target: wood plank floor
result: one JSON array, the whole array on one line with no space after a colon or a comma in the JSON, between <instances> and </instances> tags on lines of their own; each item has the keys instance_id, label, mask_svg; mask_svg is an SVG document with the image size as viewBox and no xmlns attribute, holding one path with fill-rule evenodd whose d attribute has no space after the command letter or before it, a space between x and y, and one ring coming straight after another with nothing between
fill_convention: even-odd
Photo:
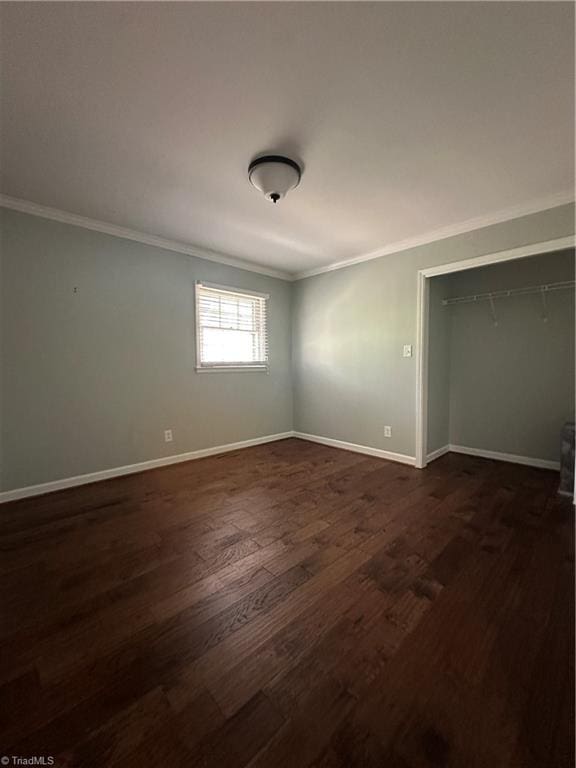
<instances>
[{"instance_id":1,"label":"wood plank floor","mask_svg":"<svg viewBox=\"0 0 576 768\"><path fill-rule=\"evenodd\" d=\"M574 548L572 504L556 496L556 473L455 455L444 456L424 471L291 438L284 441L4 505L1 510L0 755L54 756L56 766L319 768L567 768L573 766L574 672Z\"/></svg>"}]
</instances>

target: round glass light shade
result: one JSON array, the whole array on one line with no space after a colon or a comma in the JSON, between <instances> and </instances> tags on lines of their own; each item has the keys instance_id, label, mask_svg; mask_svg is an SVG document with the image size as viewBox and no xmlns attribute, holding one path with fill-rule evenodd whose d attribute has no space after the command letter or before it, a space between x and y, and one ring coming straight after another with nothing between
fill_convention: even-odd
<instances>
[{"instance_id":1,"label":"round glass light shade","mask_svg":"<svg viewBox=\"0 0 576 768\"><path fill-rule=\"evenodd\" d=\"M249 167L249 180L255 188L262 192L267 200L276 203L284 197L289 191L297 186L301 177L301 170L297 163L282 156L266 156L254 160Z\"/></svg>"}]
</instances>

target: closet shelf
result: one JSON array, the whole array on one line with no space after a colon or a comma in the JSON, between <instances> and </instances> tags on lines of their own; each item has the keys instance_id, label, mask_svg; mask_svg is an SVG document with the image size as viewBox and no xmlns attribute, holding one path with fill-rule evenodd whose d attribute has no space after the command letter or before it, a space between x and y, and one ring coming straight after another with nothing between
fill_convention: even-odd
<instances>
[{"instance_id":1,"label":"closet shelf","mask_svg":"<svg viewBox=\"0 0 576 768\"><path fill-rule=\"evenodd\" d=\"M495 299L506 298L516 296L535 294L545 294L556 291L567 290L574 290L576 285L576 281L566 281L506 290L502 290L465 296L443 299L442 304L446 306L484 301L488 301L492 302Z\"/></svg>"}]
</instances>

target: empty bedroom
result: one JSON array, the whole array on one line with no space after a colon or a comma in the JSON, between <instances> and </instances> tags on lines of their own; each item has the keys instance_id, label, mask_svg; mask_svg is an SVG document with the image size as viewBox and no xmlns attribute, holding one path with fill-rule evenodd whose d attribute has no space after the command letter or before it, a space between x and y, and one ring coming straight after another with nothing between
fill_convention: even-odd
<instances>
[{"instance_id":1,"label":"empty bedroom","mask_svg":"<svg viewBox=\"0 0 576 768\"><path fill-rule=\"evenodd\" d=\"M114 2L47 2L0 2L0 764L91 768L574 768L575 8L571 2Z\"/></svg>"}]
</instances>

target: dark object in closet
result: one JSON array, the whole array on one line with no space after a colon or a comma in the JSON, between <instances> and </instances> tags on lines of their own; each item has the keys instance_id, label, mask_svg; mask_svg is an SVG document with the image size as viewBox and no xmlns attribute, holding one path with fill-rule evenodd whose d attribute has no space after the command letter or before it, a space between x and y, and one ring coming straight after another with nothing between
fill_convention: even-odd
<instances>
[{"instance_id":1,"label":"dark object in closet","mask_svg":"<svg viewBox=\"0 0 576 768\"><path fill-rule=\"evenodd\" d=\"M564 425L561 435L561 460L559 493L572 496L574 491L575 448L575 426L574 422L569 422Z\"/></svg>"}]
</instances>

